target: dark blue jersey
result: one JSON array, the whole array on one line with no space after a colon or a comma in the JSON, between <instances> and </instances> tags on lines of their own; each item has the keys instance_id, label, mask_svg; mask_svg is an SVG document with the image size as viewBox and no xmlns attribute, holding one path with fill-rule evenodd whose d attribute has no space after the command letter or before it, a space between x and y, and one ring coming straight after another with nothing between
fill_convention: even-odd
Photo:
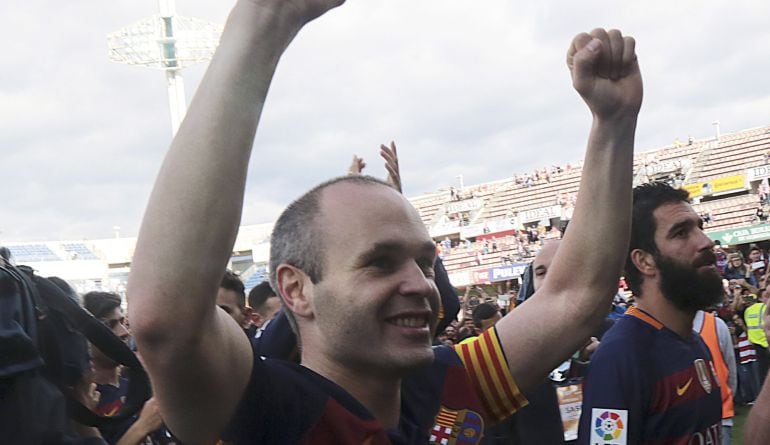
<instances>
[{"instance_id":1,"label":"dark blue jersey","mask_svg":"<svg viewBox=\"0 0 770 445\"><path fill-rule=\"evenodd\" d=\"M690 339L684 339L638 308L630 308L606 334L592 358L584 388L579 437L579 444L644 445L706 443L719 445L720 439L722 405L719 385L708 348L695 331Z\"/></svg>"},{"instance_id":2,"label":"dark blue jersey","mask_svg":"<svg viewBox=\"0 0 770 445\"><path fill-rule=\"evenodd\" d=\"M431 366L413 373L402 380L400 421L396 429L386 430L370 412L345 390L331 381L305 367L284 361L256 357L249 384L223 439L238 444L366 444L370 445L401 444L478 444L486 425L496 422L527 403L511 378L494 329L489 329L472 344L454 348L443 346L434 347L435 360Z\"/></svg>"}]
</instances>

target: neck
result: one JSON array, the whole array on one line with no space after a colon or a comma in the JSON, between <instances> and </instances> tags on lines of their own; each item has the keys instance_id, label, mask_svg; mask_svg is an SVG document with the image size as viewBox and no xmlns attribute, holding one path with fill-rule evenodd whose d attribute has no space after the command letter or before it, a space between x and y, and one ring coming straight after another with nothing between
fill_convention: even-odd
<instances>
[{"instance_id":1,"label":"neck","mask_svg":"<svg viewBox=\"0 0 770 445\"><path fill-rule=\"evenodd\" d=\"M693 321L696 311L684 311L676 307L656 289L644 289L644 297L637 299L636 306L640 309L650 314L668 328L676 333L681 337L687 339L692 338L693 326Z\"/></svg>"},{"instance_id":2,"label":"neck","mask_svg":"<svg viewBox=\"0 0 770 445\"><path fill-rule=\"evenodd\" d=\"M383 374L377 374L356 369L347 368L333 361L322 358L317 360L303 356L302 365L332 381L343 388L365 407L386 429L393 429L397 427L400 419L401 401L400 396L401 378Z\"/></svg>"},{"instance_id":3,"label":"neck","mask_svg":"<svg viewBox=\"0 0 770 445\"><path fill-rule=\"evenodd\" d=\"M93 382L97 384L119 386L120 366L106 367L101 367L94 363L93 368Z\"/></svg>"}]
</instances>

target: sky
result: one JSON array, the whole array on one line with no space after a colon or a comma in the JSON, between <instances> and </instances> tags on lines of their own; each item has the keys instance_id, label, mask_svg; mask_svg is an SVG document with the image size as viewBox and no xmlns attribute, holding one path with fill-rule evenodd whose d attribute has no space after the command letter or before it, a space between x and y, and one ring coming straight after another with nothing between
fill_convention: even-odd
<instances>
[{"instance_id":1,"label":"sky","mask_svg":"<svg viewBox=\"0 0 770 445\"><path fill-rule=\"evenodd\" d=\"M458 185L459 174L467 185L506 178L541 167L575 162L582 158L591 116L571 85L564 55L574 34L597 27L618 28L635 39L646 92L635 139L637 152L663 147L677 140L712 138L714 121L719 121L722 134L770 124L770 26L770 1L723 2L698 0L627 2L593 0L567 1L351 0L303 29L281 60L265 106L250 165L242 225L273 221L288 203L319 182L345 172L354 153L365 158L368 174L386 176L378 152L379 144L394 140L398 147L406 196L413 196ZM5 53L0 60L0 168L5 190L0 206L0 242L71 240L109 238L119 226L121 236L136 236L153 182L171 138L166 82L161 71L109 62L105 35L158 12L156 0L0 2L0 40ZM234 1L176 0L177 14L224 24ZM202 64L183 70L187 98L190 102L207 65Z\"/></svg>"}]
</instances>

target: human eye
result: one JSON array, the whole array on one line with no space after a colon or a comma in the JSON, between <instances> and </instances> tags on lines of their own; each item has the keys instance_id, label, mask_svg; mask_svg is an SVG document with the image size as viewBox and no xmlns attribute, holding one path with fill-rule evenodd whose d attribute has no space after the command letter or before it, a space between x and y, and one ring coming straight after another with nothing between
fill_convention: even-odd
<instances>
[{"instance_id":1,"label":"human eye","mask_svg":"<svg viewBox=\"0 0 770 445\"><path fill-rule=\"evenodd\" d=\"M429 258L423 258L416 261L423 272L424 275L429 278L433 278L435 276L434 265L434 260Z\"/></svg>"},{"instance_id":2,"label":"human eye","mask_svg":"<svg viewBox=\"0 0 770 445\"><path fill-rule=\"evenodd\" d=\"M394 269L396 265L396 263L394 259L388 256L380 256L372 258L367 264L367 267L382 271L388 271Z\"/></svg>"}]
</instances>

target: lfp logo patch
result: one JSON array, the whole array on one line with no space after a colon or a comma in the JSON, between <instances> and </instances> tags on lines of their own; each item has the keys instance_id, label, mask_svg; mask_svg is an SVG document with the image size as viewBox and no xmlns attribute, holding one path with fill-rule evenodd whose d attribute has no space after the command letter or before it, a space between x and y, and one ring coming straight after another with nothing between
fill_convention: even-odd
<instances>
[{"instance_id":1,"label":"lfp logo patch","mask_svg":"<svg viewBox=\"0 0 770 445\"><path fill-rule=\"evenodd\" d=\"M592 408L592 430L590 443L593 445L627 445L627 410L608 409L600 408Z\"/></svg>"}]
</instances>

